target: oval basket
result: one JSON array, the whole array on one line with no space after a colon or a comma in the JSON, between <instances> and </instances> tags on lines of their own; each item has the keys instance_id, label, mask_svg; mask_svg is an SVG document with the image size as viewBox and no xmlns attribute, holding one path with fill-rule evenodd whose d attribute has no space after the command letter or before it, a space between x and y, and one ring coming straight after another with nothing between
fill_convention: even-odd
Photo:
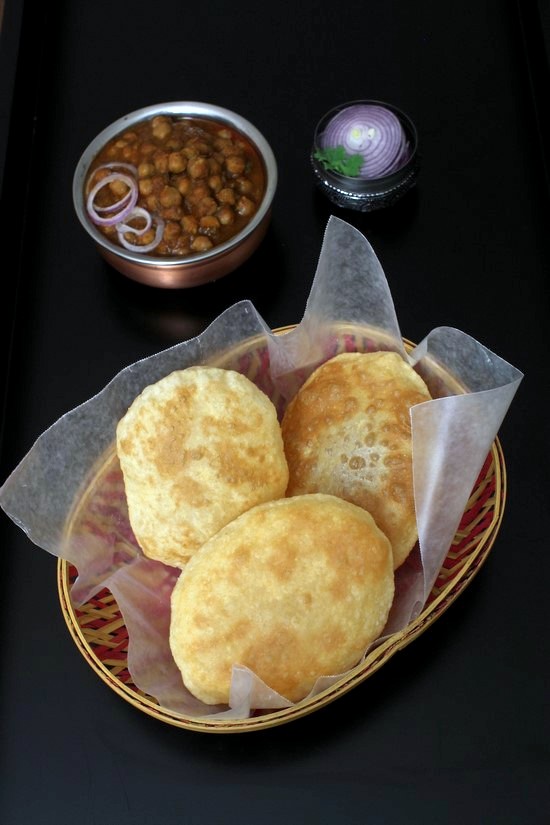
<instances>
[{"instance_id":1,"label":"oval basket","mask_svg":"<svg viewBox=\"0 0 550 825\"><path fill-rule=\"evenodd\" d=\"M248 718L235 720L185 716L162 707L154 698L145 694L134 685L127 663L128 633L120 610L111 592L106 588L79 608L72 603L70 590L78 572L67 560L59 559L57 568L58 590L62 613L77 648L94 671L112 690L139 710L161 721L177 727L203 732L225 733L253 731L286 723L310 713L330 703L371 676L397 652L409 644L435 621L464 590L485 561L497 536L503 516L506 497L506 475L504 458L499 440L495 439L471 494L457 532L424 608L416 619L369 652L362 662L327 689L290 707L274 711L256 711ZM83 515L90 519L91 503L106 484L123 493L123 481L113 447L94 468L67 521L67 534ZM267 357L265 345L258 346L257 342L247 342L246 346L225 356L222 365L242 371L266 390ZM333 354L342 351L381 349L384 345L356 329L339 334ZM437 368L432 374L432 381L459 387L454 379ZM284 333L293 327L288 327L275 332ZM414 345L405 340L407 350Z\"/></svg>"}]
</instances>

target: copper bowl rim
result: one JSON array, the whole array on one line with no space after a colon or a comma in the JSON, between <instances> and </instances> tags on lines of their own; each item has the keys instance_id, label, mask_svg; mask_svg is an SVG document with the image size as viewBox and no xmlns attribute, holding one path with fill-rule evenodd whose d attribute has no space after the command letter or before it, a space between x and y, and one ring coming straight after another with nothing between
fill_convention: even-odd
<instances>
[{"instance_id":1,"label":"copper bowl rim","mask_svg":"<svg viewBox=\"0 0 550 825\"><path fill-rule=\"evenodd\" d=\"M79 159L73 176L72 191L74 209L81 224L96 244L119 258L130 262L167 269L195 266L199 263L213 261L239 245L247 237L255 231L269 212L277 186L278 172L275 156L267 140L254 125L242 116L228 109L213 104L195 101L175 101L147 106L129 113L114 121L100 132L88 145ZM265 166L266 178L266 190L259 208L249 223L238 233L227 241L205 252L178 257L158 256L130 251L108 240L105 236L89 219L86 213L83 194L85 181L90 165L97 154L110 139L135 124L161 114L182 117L194 117L217 121L228 125L240 132L254 144Z\"/></svg>"}]
</instances>

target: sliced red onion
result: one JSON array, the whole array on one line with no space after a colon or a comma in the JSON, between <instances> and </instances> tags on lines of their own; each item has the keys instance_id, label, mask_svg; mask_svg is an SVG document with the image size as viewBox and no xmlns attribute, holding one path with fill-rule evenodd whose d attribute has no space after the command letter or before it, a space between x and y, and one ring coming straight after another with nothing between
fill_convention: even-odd
<instances>
[{"instance_id":1,"label":"sliced red onion","mask_svg":"<svg viewBox=\"0 0 550 825\"><path fill-rule=\"evenodd\" d=\"M116 227L118 233L125 233L129 232L134 234L139 237L146 233L150 228L152 224L152 216L146 209L136 206L129 215L125 218L125 222L119 222ZM126 222L135 218L142 218L146 221L144 227L137 228Z\"/></svg>"},{"instance_id":2,"label":"sliced red onion","mask_svg":"<svg viewBox=\"0 0 550 825\"><path fill-rule=\"evenodd\" d=\"M125 232L133 232L138 237L143 233L141 229L137 230L124 224L116 224L117 234L120 244L130 251L141 253L146 253L156 248L162 239L165 225L163 220L158 216L154 216L157 223L154 240L148 244L141 245L132 243L125 238ZM148 228L150 227L152 220Z\"/></svg>"},{"instance_id":3,"label":"sliced red onion","mask_svg":"<svg viewBox=\"0 0 550 825\"><path fill-rule=\"evenodd\" d=\"M123 162L118 162L114 161L112 162L105 163L99 166L94 169L94 173L102 169L125 169L128 171L136 178L138 177L138 171L136 166L132 164Z\"/></svg>"},{"instance_id":4,"label":"sliced red onion","mask_svg":"<svg viewBox=\"0 0 550 825\"><path fill-rule=\"evenodd\" d=\"M355 104L342 110L330 120L321 138L322 148L342 146L348 154L361 154L364 160L358 177L365 178L378 178L397 170L407 160L408 148L407 139L398 117L392 112L384 107L373 104Z\"/></svg>"},{"instance_id":5,"label":"sliced red onion","mask_svg":"<svg viewBox=\"0 0 550 825\"><path fill-rule=\"evenodd\" d=\"M123 207L128 204L132 197L132 190L128 189L127 193L118 201L114 204L107 206L103 207L95 206L93 208L97 214L98 213L102 212L104 213L108 212L112 213L114 209L122 210Z\"/></svg>"},{"instance_id":6,"label":"sliced red onion","mask_svg":"<svg viewBox=\"0 0 550 825\"><path fill-rule=\"evenodd\" d=\"M113 172L94 185L88 195L86 207L91 220L98 225L107 226L111 226L125 219L134 208L138 198L138 189L136 181L127 175L121 173ZM103 211L115 212L108 217L103 217L98 214L99 209L94 206L94 201L97 194L102 188L114 181L121 181L127 186L129 191L115 203L109 206L107 210L100 208Z\"/></svg>"},{"instance_id":7,"label":"sliced red onion","mask_svg":"<svg viewBox=\"0 0 550 825\"><path fill-rule=\"evenodd\" d=\"M92 175L92 179L96 172L105 169L126 169L134 178L138 179L138 171L136 166L129 163L112 161L108 163L102 164L94 169ZM132 194L131 190L129 189L126 195L118 202L114 206L122 207L125 203L125 202L131 198ZM94 208L96 212L112 212L114 207L111 205L106 207L101 207L95 206Z\"/></svg>"}]
</instances>

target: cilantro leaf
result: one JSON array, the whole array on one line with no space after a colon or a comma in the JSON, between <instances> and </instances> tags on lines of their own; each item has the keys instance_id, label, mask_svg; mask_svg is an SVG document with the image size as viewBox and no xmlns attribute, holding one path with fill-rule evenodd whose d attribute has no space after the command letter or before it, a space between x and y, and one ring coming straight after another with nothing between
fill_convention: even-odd
<instances>
[{"instance_id":1,"label":"cilantro leaf","mask_svg":"<svg viewBox=\"0 0 550 825\"><path fill-rule=\"evenodd\" d=\"M333 171L349 177L358 177L364 160L361 154L357 154L351 155L346 152L343 146L337 146L318 149L314 152L314 158L320 162L327 171Z\"/></svg>"}]
</instances>

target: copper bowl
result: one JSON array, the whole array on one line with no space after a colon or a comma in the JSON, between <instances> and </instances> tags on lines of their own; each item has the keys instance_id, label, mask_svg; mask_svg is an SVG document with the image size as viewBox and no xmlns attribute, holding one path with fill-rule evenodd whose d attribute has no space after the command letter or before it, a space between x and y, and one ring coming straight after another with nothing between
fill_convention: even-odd
<instances>
[{"instance_id":1,"label":"copper bowl","mask_svg":"<svg viewBox=\"0 0 550 825\"><path fill-rule=\"evenodd\" d=\"M85 150L78 162L73 179L73 202L79 220L96 245L100 254L112 267L131 279L150 286L165 288L187 288L218 279L230 273L247 260L259 245L267 230L271 214L271 206L277 183L277 167L274 155L267 141L254 125L241 116L227 109L208 103L185 101L152 105L132 112L115 121L98 134ZM90 220L86 212L84 194L84 186L91 163L105 144L115 136L137 123L158 115L168 115L174 117L194 117L213 120L242 133L256 147L265 167L266 187L263 199L258 209L248 224L235 236L207 251L181 257L157 256L130 251L110 241Z\"/></svg>"}]
</instances>

